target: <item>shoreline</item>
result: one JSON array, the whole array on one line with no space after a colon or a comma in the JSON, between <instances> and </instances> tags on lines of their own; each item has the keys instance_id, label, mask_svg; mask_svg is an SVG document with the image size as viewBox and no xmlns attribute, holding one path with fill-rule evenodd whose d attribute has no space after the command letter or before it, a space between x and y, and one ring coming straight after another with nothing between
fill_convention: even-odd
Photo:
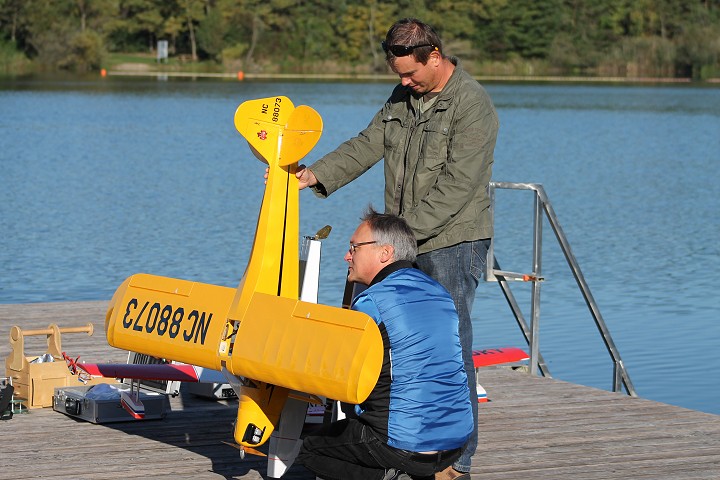
<instances>
[{"instance_id":1,"label":"shoreline","mask_svg":"<svg viewBox=\"0 0 720 480\"><path fill-rule=\"evenodd\" d=\"M246 73L242 71L231 73L179 72L120 70L109 70L100 76L113 76L156 77L160 79L173 77L184 78L210 78L233 79L240 81L249 80L311 80L382 81L395 82L398 78L394 75L344 74L291 74L269 73ZM509 75L474 75L475 79L482 82L533 82L572 83L608 83L643 84L720 84L720 78L715 78L699 81L694 81L690 78L646 77L613 77L609 76L593 77L569 76L531 76Z\"/></svg>"}]
</instances>

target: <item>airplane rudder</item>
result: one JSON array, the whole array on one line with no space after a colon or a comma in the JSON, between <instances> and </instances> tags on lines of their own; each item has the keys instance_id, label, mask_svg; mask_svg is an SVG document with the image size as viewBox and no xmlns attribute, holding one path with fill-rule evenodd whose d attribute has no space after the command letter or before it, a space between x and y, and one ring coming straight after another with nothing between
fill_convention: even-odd
<instances>
[{"instance_id":1,"label":"airplane rudder","mask_svg":"<svg viewBox=\"0 0 720 480\"><path fill-rule=\"evenodd\" d=\"M247 140L254 155L272 167L279 154L278 148L283 129L295 108L291 100L284 96L277 96L245 101L239 105L234 115L234 124L239 133Z\"/></svg>"},{"instance_id":2,"label":"airplane rudder","mask_svg":"<svg viewBox=\"0 0 720 480\"><path fill-rule=\"evenodd\" d=\"M234 435L235 440L238 444L249 447L259 447L269 439L275 428L288 397L289 389L261 382L253 382L255 385L243 385L238 393L238 412Z\"/></svg>"},{"instance_id":3,"label":"airplane rudder","mask_svg":"<svg viewBox=\"0 0 720 480\"><path fill-rule=\"evenodd\" d=\"M284 129L283 138L283 142L280 155L279 166L289 166L300 161L303 158L314 148L321 136L323 128L322 118L317 111L310 107L305 105L299 105L292 113L289 117Z\"/></svg>"}]
</instances>

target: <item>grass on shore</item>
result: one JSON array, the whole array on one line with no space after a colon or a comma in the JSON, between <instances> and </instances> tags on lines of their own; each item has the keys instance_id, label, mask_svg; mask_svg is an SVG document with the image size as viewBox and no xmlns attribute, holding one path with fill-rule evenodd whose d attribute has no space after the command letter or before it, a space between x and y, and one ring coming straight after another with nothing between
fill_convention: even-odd
<instances>
[{"instance_id":1,"label":"grass on shore","mask_svg":"<svg viewBox=\"0 0 720 480\"><path fill-rule=\"evenodd\" d=\"M151 71L162 70L194 72L223 72L223 66L215 62L207 61L198 61L194 62L187 56L173 56L160 62L157 58L155 54L133 53L108 53L103 60L103 68L108 69L122 68L129 65L133 66L140 67L144 70Z\"/></svg>"}]
</instances>

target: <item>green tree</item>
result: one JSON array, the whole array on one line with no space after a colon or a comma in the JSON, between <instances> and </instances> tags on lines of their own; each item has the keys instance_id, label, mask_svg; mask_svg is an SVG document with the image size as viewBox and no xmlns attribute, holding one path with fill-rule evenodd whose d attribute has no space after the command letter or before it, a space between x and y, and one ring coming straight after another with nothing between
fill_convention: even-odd
<instances>
[{"instance_id":1,"label":"green tree","mask_svg":"<svg viewBox=\"0 0 720 480\"><path fill-rule=\"evenodd\" d=\"M592 72L625 75L689 75L700 79L720 72L720 0L274 0L0 0L0 44L5 65L18 65L14 51L45 67L84 70L98 68L105 50L131 52L154 51L157 39L170 39L170 54L186 54L195 61L201 58L224 63L231 69L303 72L357 70L387 71L379 44L389 26L401 17L417 17L434 25L444 40L445 52L471 60L489 60L513 67L528 65L549 66L561 72Z\"/></svg>"},{"instance_id":2,"label":"green tree","mask_svg":"<svg viewBox=\"0 0 720 480\"><path fill-rule=\"evenodd\" d=\"M206 0L181 0L181 6L186 24L191 50L191 57L194 62L198 60L197 50L196 29L196 24L200 23L205 17Z\"/></svg>"},{"instance_id":3,"label":"green tree","mask_svg":"<svg viewBox=\"0 0 720 480\"><path fill-rule=\"evenodd\" d=\"M347 8L340 14L337 31L338 41L332 54L334 59L356 65L366 63L370 70L382 72L386 71L384 52L382 50L380 45L389 27L396 19L397 6L393 3L374 0L367 2L348 2Z\"/></svg>"},{"instance_id":4,"label":"green tree","mask_svg":"<svg viewBox=\"0 0 720 480\"><path fill-rule=\"evenodd\" d=\"M701 79L720 72L720 1L708 1L696 3L681 25L676 37L677 53L676 64L679 74L697 79Z\"/></svg>"},{"instance_id":5,"label":"green tree","mask_svg":"<svg viewBox=\"0 0 720 480\"><path fill-rule=\"evenodd\" d=\"M108 26L108 35L113 49L121 51L139 51L144 50L153 51L157 40L163 38L166 18L171 17L166 13L168 8L163 0L119 0L117 19ZM174 2L167 2L174 8Z\"/></svg>"},{"instance_id":6,"label":"green tree","mask_svg":"<svg viewBox=\"0 0 720 480\"><path fill-rule=\"evenodd\" d=\"M69 70L82 73L100 69L105 54L102 38L98 33L90 30L86 30L75 34L71 37L66 50L59 58L57 64L58 68Z\"/></svg>"},{"instance_id":7,"label":"green tree","mask_svg":"<svg viewBox=\"0 0 720 480\"><path fill-rule=\"evenodd\" d=\"M605 0L590 2L583 0L563 0L561 11L559 30L551 45L549 57L551 64L563 69L576 73L596 67L603 57L607 55L613 47L621 41L624 29L622 19L624 15L621 11L621 4L626 0Z\"/></svg>"},{"instance_id":8,"label":"green tree","mask_svg":"<svg viewBox=\"0 0 720 480\"><path fill-rule=\"evenodd\" d=\"M38 63L49 69L55 68L60 64L70 48L71 40L77 30L77 25L71 16L73 4L71 0L61 0L54 2L39 0L28 0L25 6L24 14L27 22L27 31L25 35L26 52L31 58L35 58Z\"/></svg>"},{"instance_id":9,"label":"green tree","mask_svg":"<svg viewBox=\"0 0 720 480\"><path fill-rule=\"evenodd\" d=\"M26 34L27 22L26 6L27 4L25 0L0 0L0 32L4 38L16 45L23 40Z\"/></svg>"},{"instance_id":10,"label":"green tree","mask_svg":"<svg viewBox=\"0 0 720 480\"><path fill-rule=\"evenodd\" d=\"M244 53L243 66L245 70L251 71L257 67L255 54L258 46L262 41L262 58L268 60L278 55L282 50L283 32L292 26L292 20L289 16L289 8L296 3L292 0L220 0L218 4L228 25L226 40L230 47L225 49L223 55L237 56L242 50Z\"/></svg>"},{"instance_id":11,"label":"green tree","mask_svg":"<svg viewBox=\"0 0 720 480\"><path fill-rule=\"evenodd\" d=\"M427 21L435 26L443 40L445 53L457 56L464 60L481 60L494 57L499 52L503 50L498 39L502 37L503 27L498 21L499 13L507 4L509 0L489 0L471 1L433 0L428 2L427 6L429 14Z\"/></svg>"},{"instance_id":12,"label":"green tree","mask_svg":"<svg viewBox=\"0 0 720 480\"><path fill-rule=\"evenodd\" d=\"M511 54L518 55L524 59L539 58L546 58L549 54L554 37L558 34L561 19L560 12L562 5L560 0L516 0L506 3L498 12L497 21L501 27L495 31L500 38L502 51L500 52L506 58Z\"/></svg>"},{"instance_id":13,"label":"green tree","mask_svg":"<svg viewBox=\"0 0 720 480\"><path fill-rule=\"evenodd\" d=\"M89 29L99 33L103 33L105 23L114 17L118 9L118 0L74 0L71 9L73 17L78 18L80 31L84 32Z\"/></svg>"},{"instance_id":14,"label":"green tree","mask_svg":"<svg viewBox=\"0 0 720 480\"><path fill-rule=\"evenodd\" d=\"M196 33L197 33L198 48L211 58L218 61L222 61L222 52L225 46L228 29L228 25L220 10L216 7L209 9L206 16L199 22Z\"/></svg>"}]
</instances>

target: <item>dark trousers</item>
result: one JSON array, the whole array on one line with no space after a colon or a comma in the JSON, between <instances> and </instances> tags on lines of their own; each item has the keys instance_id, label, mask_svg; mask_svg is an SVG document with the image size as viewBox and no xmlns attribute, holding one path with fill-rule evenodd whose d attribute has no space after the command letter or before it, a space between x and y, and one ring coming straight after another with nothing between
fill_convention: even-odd
<instances>
[{"instance_id":1,"label":"dark trousers","mask_svg":"<svg viewBox=\"0 0 720 480\"><path fill-rule=\"evenodd\" d=\"M441 471L452 464L460 456L460 449L433 454L420 454L392 448L376 437L371 428L356 419L349 418L327 425L304 439L297 461L320 477L326 480L381 480L388 469L393 468L404 472L416 479L434 478L434 473Z\"/></svg>"}]
</instances>

